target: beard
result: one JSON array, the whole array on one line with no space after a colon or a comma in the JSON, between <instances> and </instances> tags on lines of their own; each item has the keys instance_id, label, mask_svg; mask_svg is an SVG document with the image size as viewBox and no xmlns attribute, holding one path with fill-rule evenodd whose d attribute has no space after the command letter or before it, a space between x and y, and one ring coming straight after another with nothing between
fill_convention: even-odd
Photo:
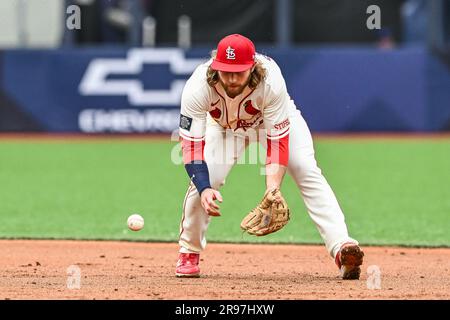
<instances>
[{"instance_id":1,"label":"beard","mask_svg":"<svg viewBox=\"0 0 450 320\"><path fill-rule=\"evenodd\" d=\"M224 89L224 90L226 93L230 98L234 98L242 93L249 83L250 82L250 78L245 84L238 86L240 85L229 86L231 85L225 85L219 78L219 82Z\"/></svg>"},{"instance_id":2,"label":"beard","mask_svg":"<svg viewBox=\"0 0 450 320\"><path fill-rule=\"evenodd\" d=\"M241 94L244 90L246 86L247 85L243 85L241 86L223 86L226 93L229 97L233 98Z\"/></svg>"}]
</instances>

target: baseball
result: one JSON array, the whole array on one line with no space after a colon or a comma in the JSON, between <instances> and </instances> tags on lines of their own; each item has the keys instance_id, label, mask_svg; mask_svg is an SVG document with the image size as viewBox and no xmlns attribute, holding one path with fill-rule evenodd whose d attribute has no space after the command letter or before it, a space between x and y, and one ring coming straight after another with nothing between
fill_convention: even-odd
<instances>
[{"instance_id":1,"label":"baseball","mask_svg":"<svg viewBox=\"0 0 450 320\"><path fill-rule=\"evenodd\" d=\"M144 220L142 216L138 214L134 214L130 216L129 215L127 222L128 226L130 230L137 231L141 230L144 226Z\"/></svg>"}]
</instances>

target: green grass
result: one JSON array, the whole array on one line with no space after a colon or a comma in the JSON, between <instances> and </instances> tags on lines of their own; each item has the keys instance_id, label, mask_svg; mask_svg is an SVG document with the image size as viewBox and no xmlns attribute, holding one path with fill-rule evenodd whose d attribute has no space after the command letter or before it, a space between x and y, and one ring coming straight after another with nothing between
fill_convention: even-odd
<instances>
[{"instance_id":1,"label":"green grass","mask_svg":"<svg viewBox=\"0 0 450 320\"><path fill-rule=\"evenodd\" d=\"M177 241L182 204L188 181L184 168L171 162L171 151L175 143L137 140L73 141L0 141L0 238L123 239L145 241ZM315 142L317 160L334 191L345 214L350 234L364 244L423 246L450 246L450 140L334 140L320 139ZM221 191L225 202L221 205L222 217L213 218L208 233L208 241L239 242L255 242L323 243L307 212L299 192L289 176L285 181L282 191L292 210L292 220L282 231L265 237L257 238L242 234L239 227L241 219L261 199L264 188L264 177L259 175L260 165L237 165L233 169ZM128 231L125 220L131 213L139 213L145 217L145 228L138 232Z\"/></svg>"}]
</instances>

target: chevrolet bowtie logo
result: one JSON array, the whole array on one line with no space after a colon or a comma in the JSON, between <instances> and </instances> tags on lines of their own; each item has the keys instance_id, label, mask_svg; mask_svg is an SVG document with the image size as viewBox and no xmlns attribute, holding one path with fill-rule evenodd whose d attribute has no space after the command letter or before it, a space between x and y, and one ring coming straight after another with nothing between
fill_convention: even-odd
<instances>
[{"instance_id":1,"label":"chevrolet bowtie logo","mask_svg":"<svg viewBox=\"0 0 450 320\"><path fill-rule=\"evenodd\" d=\"M186 80L173 79L169 90L144 90L141 81L133 79L128 80L118 79L107 79L110 74L141 74L144 64L169 64L170 71L175 75L190 75L200 63L206 62L202 59L186 59L183 50L174 48L175 49L132 49L128 51L127 58L123 59L109 59L105 58L95 59L90 63L79 86L79 92L83 95L127 95L130 105L139 106L174 106L179 105L182 93Z\"/></svg>"}]
</instances>

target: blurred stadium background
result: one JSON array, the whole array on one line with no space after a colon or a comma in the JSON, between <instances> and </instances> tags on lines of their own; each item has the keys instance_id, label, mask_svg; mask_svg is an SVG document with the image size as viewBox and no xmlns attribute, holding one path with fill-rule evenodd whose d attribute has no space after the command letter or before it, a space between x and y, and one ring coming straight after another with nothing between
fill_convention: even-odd
<instances>
[{"instance_id":1,"label":"blurred stadium background","mask_svg":"<svg viewBox=\"0 0 450 320\"><path fill-rule=\"evenodd\" d=\"M180 91L184 82L198 62L204 60L220 38L229 33L241 33L255 40L258 50L275 58L283 70L291 95L301 109L312 130L317 132L376 131L433 131L450 130L450 3L443 0L324 1L292 0L229 1L177 0L84 0L74 1L52 0L33 1L21 0L4 0L0 5L1 82L0 87L0 131L82 132L170 132L177 128ZM366 23L370 16L366 11L373 3L381 8L381 29L368 30ZM80 29L69 30L66 25L74 20L72 4L80 9Z\"/></svg>"},{"instance_id":2,"label":"blurred stadium background","mask_svg":"<svg viewBox=\"0 0 450 320\"><path fill-rule=\"evenodd\" d=\"M338 136L316 141L317 157L345 212L352 235L366 244L450 245L450 197L449 193L450 125L450 0L265 0L252 1L232 0L72 0L1 0L0 5L0 133L0 182L0 237L176 240L187 177L182 166L173 164L169 159L175 143L166 138L151 140L123 140L111 139L118 133L133 137L136 133L169 134L178 127L180 94L186 80L197 64L206 59L220 38L231 33L241 33L253 39L258 51L273 57L281 67L290 93L314 133L403 133L438 133L430 138L398 139L381 135L376 139L342 139ZM286 197L296 215L284 231L262 239L243 239L237 223L262 195L263 178L255 167L242 165L234 169L223 191L225 198L222 221L211 226L209 239L219 241L261 241L319 243L321 239L308 218L293 181L286 180ZM124 223L130 213L140 213L150 222L139 234L129 234ZM381 29L368 30L369 5L377 5L381 11ZM29 133L75 133L80 135L49 140ZM98 140L75 139L92 133L111 134Z\"/></svg>"}]
</instances>

